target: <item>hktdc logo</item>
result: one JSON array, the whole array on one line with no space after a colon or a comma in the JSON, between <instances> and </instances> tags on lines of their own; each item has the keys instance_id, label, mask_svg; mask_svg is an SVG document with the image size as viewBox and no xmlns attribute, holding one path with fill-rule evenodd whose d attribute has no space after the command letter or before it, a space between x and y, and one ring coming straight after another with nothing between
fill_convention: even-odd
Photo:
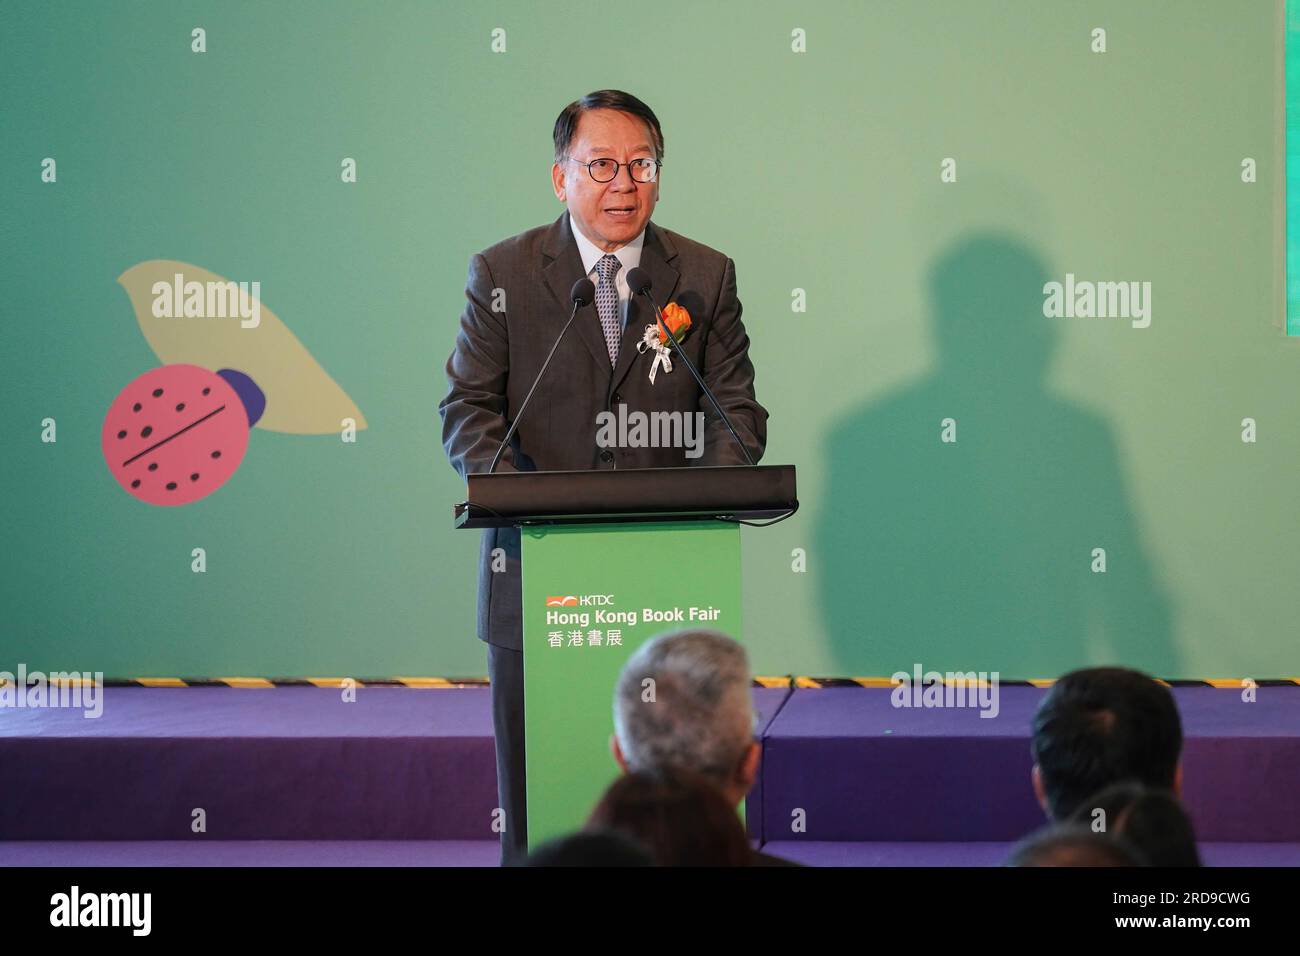
<instances>
[{"instance_id":1,"label":"hktdc logo","mask_svg":"<svg viewBox=\"0 0 1300 956\"><path fill-rule=\"evenodd\" d=\"M548 596L546 600L546 607L604 606L611 606L614 602L613 595L605 594L592 594L577 596L572 595L558 596Z\"/></svg>"}]
</instances>

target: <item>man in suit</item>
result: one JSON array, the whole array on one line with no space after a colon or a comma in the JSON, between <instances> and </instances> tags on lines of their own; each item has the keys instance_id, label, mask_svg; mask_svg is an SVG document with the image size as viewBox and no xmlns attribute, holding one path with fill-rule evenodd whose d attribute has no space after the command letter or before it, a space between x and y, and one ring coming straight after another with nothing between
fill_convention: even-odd
<instances>
[{"instance_id":1,"label":"man in suit","mask_svg":"<svg viewBox=\"0 0 1300 956\"><path fill-rule=\"evenodd\" d=\"M745 457L681 362L649 379L655 351L639 353L636 347L654 316L645 296L630 296L626 274L638 265L650 275L657 303L677 302L692 318L682 346L715 394L755 462L765 447L767 411L757 402L732 261L723 254L650 222L659 194L664 136L651 108L626 92L602 89L568 105L555 122L552 178L555 195L568 209L554 222L507 239L471 257L460 331L446 369L450 389L440 405L445 451L461 476L486 471L571 309L570 289L575 280L589 275L597 286L594 307L583 308L560 347L496 470L543 471L743 464ZM500 806L504 811L503 862L516 862L526 850L520 552L517 528L485 530L479 571L478 636L488 644ZM621 405L628 411L704 413L704 452L696 458L687 447L610 447L598 438L600 413L618 413Z\"/></svg>"}]
</instances>

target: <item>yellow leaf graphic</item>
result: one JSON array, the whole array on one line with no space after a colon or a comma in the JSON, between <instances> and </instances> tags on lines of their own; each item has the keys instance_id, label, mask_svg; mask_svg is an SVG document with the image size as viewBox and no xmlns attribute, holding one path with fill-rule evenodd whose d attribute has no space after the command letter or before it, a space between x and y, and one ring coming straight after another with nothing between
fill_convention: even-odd
<instances>
[{"instance_id":1,"label":"yellow leaf graphic","mask_svg":"<svg viewBox=\"0 0 1300 956\"><path fill-rule=\"evenodd\" d=\"M343 418L355 419L357 430L366 428L365 418L350 397L324 370L290 330L264 303L256 302L261 314L256 326L246 327L238 316L236 284L192 264L170 260L149 260L133 266L117 277L132 301L140 330L162 364L187 363L212 369L231 368L248 374L266 395L266 410L255 427L289 434L323 434L340 432ZM201 283L206 291L214 283L217 297L204 302L228 302L228 318L184 316L182 299L173 302L174 317L155 315L155 303L163 293L155 285L159 283L175 288L177 274L182 276L182 287L191 282ZM246 305L256 301L250 292Z\"/></svg>"}]
</instances>

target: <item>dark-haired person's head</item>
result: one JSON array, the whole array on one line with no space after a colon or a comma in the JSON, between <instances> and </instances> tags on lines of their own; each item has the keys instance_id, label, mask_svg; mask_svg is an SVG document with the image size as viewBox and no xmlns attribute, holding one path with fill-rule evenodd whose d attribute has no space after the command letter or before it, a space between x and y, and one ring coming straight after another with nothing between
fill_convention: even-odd
<instances>
[{"instance_id":1,"label":"dark-haired person's head","mask_svg":"<svg viewBox=\"0 0 1300 956\"><path fill-rule=\"evenodd\" d=\"M549 840L530 853L522 865L529 867L622 867L653 866L653 861L649 852L626 834L614 831L592 829Z\"/></svg>"},{"instance_id":2,"label":"dark-haired person's head","mask_svg":"<svg viewBox=\"0 0 1300 956\"><path fill-rule=\"evenodd\" d=\"M1072 821L1119 838L1142 854L1149 865L1164 867L1197 867L1201 865L1192 823L1178 799L1169 791L1145 787L1135 782L1125 782L1107 788L1082 803L1072 817Z\"/></svg>"},{"instance_id":3,"label":"dark-haired person's head","mask_svg":"<svg viewBox=\"0 0 1300 956\"><path fill-rule=\"evenodd\" d=\"M1145 865L1145 859L1126 843L1107 834L1095 833L1087 827L1073 824L1058 824L1046 828L1020 842L1012 850L1005 865L1013 867L1129 867Z\"/></svg>"},{"instance_id":4,"label":"dark-haired person's head","mask_svg":"<svg viewBox=\"0 0 1300 956\"><path fill-rule=\"evenodd\" d=\"M1124 668L1107 667L1075 670L1056 681L1041 701L1032 723L1033 787L1049 819L1066 820L1088 797L1113 784L1129 780L1178 793L1181 783L1182 726L1170 689L1145 674Z\"/></svg>"},{"instance_id":5,"label":"dark-haired person's head","mask_svg":"<svg viewBox=\"0 0 1300 956\"><path fill-rule=\"evenodd\" d=\"M751 864L751 851L746 834L735 808L708 779L699 775L678 771L653 773L630 773L622 775L607 789L590 816L587 826L621 832L646 848L657 866L746 866Z\"/></svg>"},{"instance_id":6,"label":"dark-haired person's head","mask_svg":"<svg viewBox=\"0 0 1300 956\"><path fill-rule=\"evenodd\" d=\"M584 236L604 252L612 252L636 238L643 231L659 198L659 174L664 152L664 141L659 122L651 108L631 94L618 90L601 90L589 94L563 108L553 129L554 157L552 177L555 196L563 202Z\"/></svg>"}]
</instances>

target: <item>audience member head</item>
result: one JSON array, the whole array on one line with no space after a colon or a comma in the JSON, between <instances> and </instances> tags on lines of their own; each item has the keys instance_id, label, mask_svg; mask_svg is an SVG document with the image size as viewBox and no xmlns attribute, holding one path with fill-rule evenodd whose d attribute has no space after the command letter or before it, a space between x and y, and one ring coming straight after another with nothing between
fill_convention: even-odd
<instances>
[{"instance_id":1,"label":"audience member head","mask_svg":"<svg viewBox=\"0 0 1300 956\"><path fill-rule=\"evenodd\" d=\"M658 866L748 866L752 856L746 833L735 808L709 780L699 775L679 772L635 772L622 775L609 787L591 814L587 825L625 834L646 848Z\"/></svg>"},{"instance_id":2,"label":"audience member head","mask_svg":"<svg viewBox=\"0 0 1300 956\"><path fill-rule=\"evenodd\" d=\"M1148 788L1134 782L1125 782L1107 788L1082 803L1074 813L1073 821L1119 838L1141 853L1149 865L1165 867L1196 867L1201 865L1191 821L1178 799L1167 791Z\"/></svg>"},{"instance_id":3,"label":"audience member head","mask_svg":"<svg viewBox=\"0 0 1300 956\"><path fill-rule=\"evenodd\" d=\"M531 852L522 865L529 867L629 867L654 865L650 853L626 834L604 830L590 829L548 841Z\"/></svg>"},{"instance_id":4,"label":"audience member head","mask_svg":"<svg viewBox=\"0 0 1300 956\"><path fill-rule=\"evenodd\" d=\"M700 774L714 783L734 808L747 795L756 778L760 748L754 737L754 717L750 692L751 677L746 654L740 643L714 630L685 630L658 635L641 646L625 664L615 688L613 711L615 733L610 742L615 759L624 771L683 771Z\"/></svg>"},{"instance_id":5,"label":"audience member head","mask_svg":"<svg viewBox=\"0 0 1300 956\"><path fill-rule=\"evenodd\" d=\"M1052 820L1066 820L1085 799L1111 785L1129 780L1177 793L1181 783L1180 753L1182 744L1181 724L1172 694L1167 687L1137 671L1114 667L1077 670L1058 679L1043 698L1032 722L1033 785L1041 805Z\"/></svg>"},{"instance_id":6,"label":"audience member head","mask_svg":"<svg viewBox=\"0 0 1300 956\"><path fill-rule=\"evenodd\" d=\"M1031 835L1013 848L1006 864L1011 867L1128 867L1145 865L1145 860L1126 844L1110 835L1094 832L1087 827L1075 824L1056 824Z\"/></svg>"}]
</instances>

